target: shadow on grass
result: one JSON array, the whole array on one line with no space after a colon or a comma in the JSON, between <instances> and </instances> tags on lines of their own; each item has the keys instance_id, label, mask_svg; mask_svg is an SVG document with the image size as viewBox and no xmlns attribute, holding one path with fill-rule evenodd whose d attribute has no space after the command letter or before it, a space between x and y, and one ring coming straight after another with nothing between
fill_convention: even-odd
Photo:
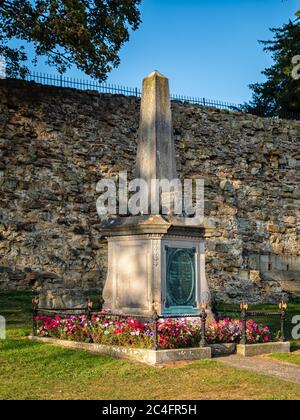
<instances>
[{"instance_id":1,"label":"shadow on grass","mask_svg":"<svg viewBox=\"0 0 300 420\"><path fill-rule=\"evenodd\" d=\"M291 343L291 352L293 352L300 351L300 341L295 341Z\"/></svg>"}]
</instances>

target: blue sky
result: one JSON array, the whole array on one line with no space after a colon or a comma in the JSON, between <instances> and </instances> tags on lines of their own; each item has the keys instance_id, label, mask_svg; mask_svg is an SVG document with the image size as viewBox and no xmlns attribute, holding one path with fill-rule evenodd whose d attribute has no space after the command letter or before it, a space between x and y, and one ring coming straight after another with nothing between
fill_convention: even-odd
<instances>
[{"instance_id":1,"label":"blue sky","mask_svg":"<svg viewBox=\"0 0 300 420\"><path fill-rule=\"evenodd\" d=\"M295 12L300 9L300 2L295 0L143 0L141 5L142 23L139 30L133 33L129 42L123 47L120 55L121 65L112 71L108 78L108 82L135 87L139 87L144 76L156 69L170 78L171 93L229 101L238 103L250 100L251 92L248 87L250 83L264 80L261 71L272 63L270 56L262 51L262 46L258 44L258 39L270 39L269 28L279 26L294 18ZM39 63L37 70L52 73L56 71ZM70 70L66 75L74 77L84 77L81 72Z\"/></svg>"}]
</instances>

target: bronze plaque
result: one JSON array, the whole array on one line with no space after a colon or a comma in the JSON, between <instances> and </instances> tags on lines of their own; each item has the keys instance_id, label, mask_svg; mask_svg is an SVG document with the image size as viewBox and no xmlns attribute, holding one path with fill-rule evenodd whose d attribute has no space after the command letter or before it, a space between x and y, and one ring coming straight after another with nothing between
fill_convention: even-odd
<instances>
[{"instance_id":1,"label":"bronze plaque","mask_svg":"<svg viewBox=\"0 0 300 420\"><path fill-rule=\"evenodd\" d=\"M177 307L196 307L195 261L195 255L196 251L195 248L188 249L184 248L174 248L166 247L167 266L166 277L166 308Z\"/></svg>"}]
</instances>

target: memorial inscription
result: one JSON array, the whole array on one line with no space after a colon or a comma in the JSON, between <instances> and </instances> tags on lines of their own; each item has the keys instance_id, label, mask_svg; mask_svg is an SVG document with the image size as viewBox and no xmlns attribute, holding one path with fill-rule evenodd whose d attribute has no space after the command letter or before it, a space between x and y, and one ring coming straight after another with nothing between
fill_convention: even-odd
<instances>
[{"instance_id":1,"label":"memorial inscription","mask_svg":"<svg viewBox=\"0 0 300 420\"><path fill-rule=\"evenodd\" d=\"M167 270L166 273L166 309L174 309L179 307L188 309L191 308L197 308L196 299L196 261L195 257L196 249L192 248L188 249L184 248L174 248L166 247Z\"/></svg>"}]
</instances>

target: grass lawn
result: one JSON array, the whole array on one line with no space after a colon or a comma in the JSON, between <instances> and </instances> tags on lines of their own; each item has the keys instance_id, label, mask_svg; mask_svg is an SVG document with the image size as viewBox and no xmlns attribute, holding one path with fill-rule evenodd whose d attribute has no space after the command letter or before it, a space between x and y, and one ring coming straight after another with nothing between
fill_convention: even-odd
<instances>
[{"instance_id":1,"label":"grass lawn","mask_svg":"<svg viewBox=\"0 0 300 420\"><path fill-rule=\"evenodd\" d=\"M298 342L297 346L294 345L291 350L296 349L289 354L275 354L268 356L271 357L273 359L287 363L299 365L300 367L300 349L299 351L300 346L300 342Z\"/></svg>"},{"instance_id":2,"label":"grass lawn","mask_svg":"<svg viewBox=\"0 0 300 420\"><path fill-rule=\"evenodd\" d=\"M0 341L0 399L167 399L300 399L300 386L252 373L224 366L216 361L202 361L190 363L182 363L171 367L157 368L81 352L58 348L51 345L30 342L25 337L30 330L31 315L30 310L31 295L27 293L0 293L0 314L7 317L8 330L7 339Z\"/></svg>"}]
</instances>

